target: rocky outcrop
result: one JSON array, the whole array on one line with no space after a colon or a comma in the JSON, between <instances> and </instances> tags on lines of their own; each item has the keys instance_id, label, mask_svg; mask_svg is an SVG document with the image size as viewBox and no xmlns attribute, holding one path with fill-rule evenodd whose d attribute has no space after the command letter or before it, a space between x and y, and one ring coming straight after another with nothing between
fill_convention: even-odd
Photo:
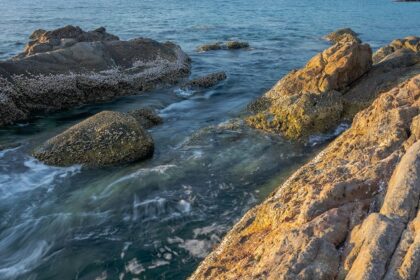
<instances>
[{"instance_id":1,"label":"rocky outcrop","mask_svg":"<svg viewBox=\"0 0 420 280\"><path fill-rule=\"evenodd\" d=\"M249 44L248 42L238 41L228 41L224 43L219 42L207 44L200 46L197 49L198 52L204 52L216 50L231 50L244 49L249 48Z\"/></svg>"},{"instance_id":2,"label":"rocky outcrop","mask_svg":"<svg viewBox=\"0 0 420 280\"><path fill-rule=\"evenodd\" d=\"M221 243L201 264L190 279L417 279L420 274L419 234L420 168L420 74L380 95L368 108L356 114L351 127L333 142L321 153L295 173L264 202L246 213L226 236Z\"/></svg>"},{"instance_id":3,"label":"rocky outcrop","mask_svg":"<svg viewBox=\"0 0 420 280\"><path fill-rule=\"evenodd\" d=\"M32 55L38 53L46 52L69 47L79 42L111 41L116 41L120 39L117 36L107 33L105 28L101 27L92 31L85 32L79 27L69 25L52 31L48 31L41 29L35 30L30 36L31 41L26 45L23 53L17 56L17 58Z\"/></svg>"},{"instance_id":4,"label":"rocky outcrop","mask_svg":"<svg viewBox=\"0 0 420 280\"><path fill-rule=\"evenodd\" d=\"M103 111L73 126L62 133L48 140L40 147L35 150L33 154L36 158L50 165L65 166L76 164L81 164L89 166L104 166L131 162L141 160L152 156L154 148L153 140L149 134L132 115L109 111Z\"/></svg>"},{"instance_id":5,"label":"rocky outcrop","mask_svg":"<svg viewBox=\"0 0 420 280\"><path fill-rule=\"evenodd\" d=\"M222 72L217 72L213 73L191 80L187 82L183 85L180 87L185 88L191 89L198 88L209 88L216 85L217 84L221 81L226 80L227 76L225 72L221 71Z\"/></svg>"},{"instance_id":6,"label":"rocky outcrop","mask_svg":"<svg viewBox=\"0 0 420 280\"><path fill-rule=\"evenodd\" d=\"M66 109L89 103L106 101L119 96L138 93L160 85L177 82L189 74L190 68L190 59L178 46L170 42L160 43L149 39L141 38L121 42L116 36L106 33L104 29L85 32L75 27L67 27L49 32L37 31L30 37L34 39L25 52L16 58L0 62L0 126L31 118L33 113L43 113ZM52 44L59 41L74 40L72 44L61 44L53 47L53 50L34 50L33 47L45 44Z\"/></svg>"},{"instance_id":7,"label":"rocky outcrop","mask_svg":"<svg viewBox=\"0 0 420 280\"><path fill-rule=\"evenodd\" d=\"M377 63L381 62L384 58L397 51L402 50L406 50L414 52L420 52L420 37L414 36L409 36L405 38L393 40L390 44L380 48L373 54L373 63Z\"/></svg>"},{"instance_id":8,"label":"rocky outcrop","mask_svg":"<svg viewBox=\"0 0 420 280\"><path fill-rule=\"evenodd\" d=\"M324 132L338 124L343 112L343 93L347 91L350 85L371 69L372 62L370 45L361 44L358 40L346 39L339 41L329 48L313 57L302 69L292 71L282 79L268 92L249 107L254 111L254 115L248 118L248 123L255 128L281 133L288 138L294 139L308 136L314 133Z\"/></svg>"}]
</instances>

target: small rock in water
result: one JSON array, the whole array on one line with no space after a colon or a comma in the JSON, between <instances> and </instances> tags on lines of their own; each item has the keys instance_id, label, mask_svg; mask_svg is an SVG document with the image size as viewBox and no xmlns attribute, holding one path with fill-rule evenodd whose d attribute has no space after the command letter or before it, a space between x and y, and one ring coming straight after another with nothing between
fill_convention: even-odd
<instances>
[{"instance_id":1,"label":"small rock in water","mask_svg":"<svg viewBox=\"0 0 420 280\"><path fill-rule=\"evenodd\" d=\"M361 41L358 37L356 32L355 32L350 28L342 28L344 29L339 29L326 35L324 38L332 42L336 43L343 40L354 40L360 43Z\"/></svg>"},{"instance_id":2,"label":"small rock in water","mask_svg":"<svg viewBox=\"0 0 420 280\"><path fill-rule=\"evenodd\" d=\"M240 49L249 48L249 43L244 41L230 41L223 43L219 42L215 43L207 44L200 46L197 49L198 52L205 52L215 50L235 50Z\"/></svg>"},{"instance_id":3,"label":"small rock in water","mask_svg":"<svg viewBox=\"0 0 420 280\"><path fill-rule=\"evenodd\" d=\"M219 82L226 79L227 77L226 73L222 71L221 72L217 72L213 73L191 80L184 84L181 88L209 88L215 85Z\"/></svg>"},{"instance_id":4,"label":"small rock in water","mask_svg":"<svg viewBox=\"0 0 420 280\"><path fill-rule=\"evenodd\" d=\"M234 41L228 41L226 44L227 49L236 49L249 48L249 44L248 42Z\"/></svg>"},{"instance_id":5,"label":"small rock in water","mask_svg":"<svg viewBox=\"0 0 420 280\"><path fill-rule=\"evenodd\" d=\"M218 42L216 43L206 44L201 46L197 48L197 51L201 52L205 52L213 50L221 50L222 48L222 44Z\"/></svg>"}]
</instances>

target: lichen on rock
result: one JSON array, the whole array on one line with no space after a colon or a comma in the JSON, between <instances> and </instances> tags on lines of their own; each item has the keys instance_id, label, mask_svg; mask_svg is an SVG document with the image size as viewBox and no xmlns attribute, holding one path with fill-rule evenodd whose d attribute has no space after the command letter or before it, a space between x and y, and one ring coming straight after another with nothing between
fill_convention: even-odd
<instances>
[{"instance_id":1,"label":"lichen on rock","mask_svg":"<svg viewBox=\"0 0 420 280\"><path fill-rule=\"evenodd\" d=\"M345 40L336 42L337 43L315 56L301 69L290 72L262 97L266 106L248 119L248 123L254 127L283 134L286 138L296 139L320 132L324 132L336 125L343 112L343 102L342 93L348 89L349 85L367 72L372 66L371 51L369 45L363 44L356 40Z\"/></svg>"}]
</instances>

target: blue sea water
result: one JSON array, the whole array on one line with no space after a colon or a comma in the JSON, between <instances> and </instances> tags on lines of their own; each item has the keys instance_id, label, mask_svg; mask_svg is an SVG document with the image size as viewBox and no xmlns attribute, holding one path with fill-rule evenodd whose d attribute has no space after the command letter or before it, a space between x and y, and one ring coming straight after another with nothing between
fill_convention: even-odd
<instances>
[{"instance_id":1,"label":"blue sea water","mask_svg":"<svg viewBox=\"0 0 420 280\"><path fill-rule=\"evenodd\" d=\"M104 0L100 1L60 0L0 0L0 59L7 59L22 50L30 33L37 28L51 29L71 24L90 30L101 26L124 39L148 37L161 41L169 40L178 43L191 57L193 62L192 77L222 70L227 71L228 79L210 90L184 93L177 88L159 89L136 96L124 97L112 102L87 106L46 116L42 115L31 121L0 129L0 145L19 144L15 147L0 151L0 279L185 279L245 211L262 200L292 172L316 153L322 145L305 145L286 141L278 136L232 131L201 133L194 142L190 138L203 128L219 124L243 114L246 104L266 91L287 72L302 65L313 55L329 45L321 37L337 28L350 27L375 49L397 38L420 34L420 3L401 3L383 0L353 0L343 1L321 0L308 1L286 0L213 1L193 0ZM38 144L75 123L101 110L124 111L146 105L156 108L164 119L164 125L153 128L151 132L156 144L155 157L145 162L103 169L86 169L76 166L61 168L46 166L30 156L31 150ZM232 39L250 42L251 50L198 53L195 48L201 44ZM328 137L317 137L327 142Z\"/></svg>"}]
</instances>

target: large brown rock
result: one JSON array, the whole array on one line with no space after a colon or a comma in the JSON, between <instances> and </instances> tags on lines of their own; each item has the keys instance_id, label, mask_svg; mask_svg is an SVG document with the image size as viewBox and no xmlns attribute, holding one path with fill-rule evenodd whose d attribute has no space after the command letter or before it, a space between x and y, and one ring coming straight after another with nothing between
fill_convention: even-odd
<instances>
[{"instance_id":1,"label":"large brown rock","mask_svg":"<svg viewBox=\"0 0 420 280\"><path fill-rule=\"evenodd\" d=\"M50 32L38 31L32 36L38 43L48 39L75 40L74 44L64 44L51 51L40 51L35 54L30 51L12 59L0 62L0 126L29 118L35 113L56 111L89 103L106 101L119 96L138 93L152 88L156 86L176 82L188 75L190 70L190 59L178 46L170 42L160 43L149 39L141 38L125 41L121 41L116 37L107 33L102 29L94 31L86 32L74 27L68 27Z\"/></svg>"},{"instance_id":2,"label":"large brown rock","mask_svg":"<svg viewBox=\"0 0 420 280\"><path fill-rule=\"evenodd\" d=\"M201 264L190 279L417 279L420 265L419 195L420 191L420 74L377 97L373 104L355 116L351 128L340 136L315 158L297 171L264 202L246 213L226 236L221 243Z\"/></svg>"},{"instance_id":3,"label":"large brown rock","mask_svg":"<svg viewBox=\"0 0 420 280\"><path fill-rule=\"evenodd\" d=\"M342 93L346 91L350 85L368 71L372 64L370 45L362 44L357 40L346 39L337 43L315 56L301 69L291 72L282 79L268 92L252 106L256 114L247 119L249 124L257 128L281 133L288 138L296 138L305 137L313 133L324 132L337 124L343 112L343 102Z\"/></svg>"},{"instance_id":4,"label":"large brown rock","mask_svg":"<svg viewBox=\"0 0 420 280\"><path fill-rule=\"evenodd\" d=\"M376 63L375 64L380 62L389 55L395 52L396 51L404 49L407 50L414 52L420 52L420 37L414 36L409 36L405 38L393 40L390 44L380 48L373 54L373 63Z\"/></svg>"},{"instance_id":5,"label":"large brown rock","mask_svg":"<svg viewBox=\"0 0 420 280\"><path fill-rule=\"evenodd\" d=\"M149 134L132 115L109 111L103 111L73 126L62 133L48 140L41 146L36 149L33 154L36 158L50 165L65 166L76 164L83 164L89 166L105 166L136 161L148 158L153 154L154 146L153 140Z\"/></svg>"}]
</instances>

